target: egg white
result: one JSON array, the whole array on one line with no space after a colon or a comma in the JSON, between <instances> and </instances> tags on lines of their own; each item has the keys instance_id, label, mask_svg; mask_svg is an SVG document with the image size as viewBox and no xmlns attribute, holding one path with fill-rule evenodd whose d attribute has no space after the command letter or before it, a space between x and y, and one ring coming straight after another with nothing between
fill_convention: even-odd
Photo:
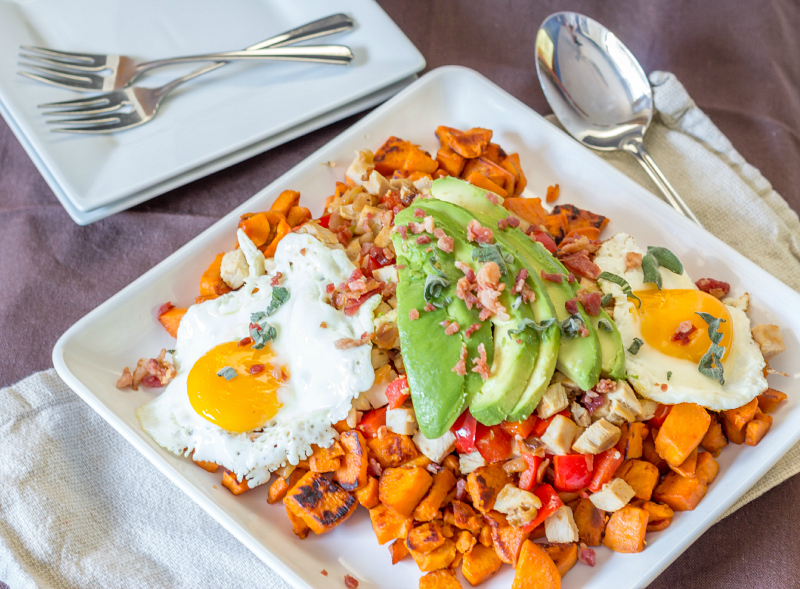
<instances>
[{"instance_id":1,"label":"egg white","mask_svg":"<svg viewBox=\"0 0 800 589\"><path fill-rule=\"evenodd\" d=\"M267 274L263 255L240 230L239 241L248 261L250 274L241 289L189 308L178 329L175 359L177 375L157 398L136 410L141 425L159 445L176 454L189 456L194 451L194 460L214 462L247 479L251 487L268 481L271 471L287 463L296 464L311 453L312 445L328 446L334 438L333 424L346 418L356 397L374 384L374 373L370 358L371 344L338 350L333 343L342 338L357 339L372 329L372 313L382 298L377 295L368 300L353 317L349 317L329 304L326 285L345 283L356 268L343 251L330 249L308 234L291 233L281 240ZM269 344L276 355L272 363L288 367L290 377L277 391L281 408L265 426L252 432L236 433L221 428L197 413L191 405L187 391L188 374L198 359L215 346L248 337L250 314L266 310L272 298L271 280L279 271L282 276L280 285L289 290L290 299L266 320L277 329L277 339Z\"/></svg>"},{"instance_id":2,"label":"egg white","mask_svg":"<svg viewBox=\"0 0 800 589\"><path fill-rule=\"evenodd\" d=\"M626 352L626 369L630 383L641 396L666 404L693 402L712 410L730 409L742 406L764 391L768 385L763 373L765 362L758 346L751 336L749 317L739 309L725 304L731 316L733 340L724 360L724 385L701 373L697 364L687 360L666 355L645 343L634 356L628 350L636 337L642 339L639 317L635 310L635 300L627 298L619 285L601 279L598 283L604 293L610 293L615 298L614 320L620 332ZM626 268L626 255L630 252L646 254L629 234L619 233L604 243L598 251L594 261L603 270L625 278L633 291L655 288L653 284L645 284L642 267ZM698 289L685 271L680 276L662 267L660 271L662 278L662 290L677 289Z\"/></svg>"}]
</instances>

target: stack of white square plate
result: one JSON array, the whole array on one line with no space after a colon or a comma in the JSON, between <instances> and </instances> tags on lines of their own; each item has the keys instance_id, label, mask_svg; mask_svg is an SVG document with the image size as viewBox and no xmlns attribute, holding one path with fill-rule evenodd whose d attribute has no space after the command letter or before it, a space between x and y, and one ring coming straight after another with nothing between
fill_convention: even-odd
<instances>
[{"instance_id":1,"label":"stack of white square plate","mask_svg":"<svg viewBox=\"0 0 800 589\"><path fill-rule=\"evenodd\" d=\"M384 101L413 81L426 64L421 54L379 6L370 0L306 0L302 3L258 0L221 4L213 0L199 0L170 2L114 0L98 3L88 0L35 0L28 2L0 0L0 112L71 217L80 225L89 224ZM88 95L50 86L16 75L19 45L34 45L69 51L130 55L141 60L241 49L289 29L338 12L348 13L357 23L353 30L305 43L349 45L356 57L349 67L302 63L233 63L186 84L167 98L156 118L146 125L116 134L84 135L53 133L37 106L42 103L73 99ZM158 86L202 64L188 64L154 71L137 81L137 85Z\"/></svg>"}]
</instances>

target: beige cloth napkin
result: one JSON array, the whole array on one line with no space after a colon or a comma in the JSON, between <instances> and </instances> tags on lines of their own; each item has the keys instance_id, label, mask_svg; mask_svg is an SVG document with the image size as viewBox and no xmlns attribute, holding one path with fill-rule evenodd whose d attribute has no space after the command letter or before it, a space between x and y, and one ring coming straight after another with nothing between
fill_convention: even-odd
<instances>
[{"instance_id":1,"label":"beige cloth napkin","mask_svg":"<svg viewBox=\"0 0 800 589\"><path fill-rule=\"evenodd\" d=\"M0 589L4 582L14 589L53 588L202 587L229 588L249 587L284 588L288 585L176 488L63 383L52 369L31 376L0 392L0 547ZM659 115L648 134L647 147L682 196L709 230L794 288L800 289L799 219L756 169L746 163L671 74L656 72L651 75ZM777 464L728 513L800 471L800 445ZM636 163L624 155L605 155L611 163L649 189L654 189Z\"/></svg>"}]
</instances>

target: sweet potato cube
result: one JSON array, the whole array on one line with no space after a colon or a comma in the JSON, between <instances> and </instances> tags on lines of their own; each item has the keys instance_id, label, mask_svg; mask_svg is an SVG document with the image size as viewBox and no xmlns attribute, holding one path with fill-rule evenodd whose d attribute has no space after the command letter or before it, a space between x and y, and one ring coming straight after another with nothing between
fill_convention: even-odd
<instances>
[{"instance_id":1,"label":"sweet potato cube","mask_svg":"<svg viewBox=\"0 0 800 589\"><path fill-rule=\"evenodd\" d=\"M380 148L374 154L375 169L384 176L389 177L396 169L411 172L417 171L432 175L438 167L438 163L426 152L416 145L393 136L388 138Z\"/></svg>"},{"instance_id":2,"label":"sweet potato cube","mask_svg":"<svg viewBox=\"0 0 800 589\"><path fill-rule=\"evenodd\" d=\"M701 446L713 454L716 453L728 444L728 440L723 433L723 429L718 417L717 414L712 414L709 429L701 442Z\"/></svg>"},{"instance_id":3,"label":"sweet potato cube","mask_svg":"<svg viewBox=\"0 0 800 589\"><path fill-rule=\"evenodd\" d=\"M642 446L642 458L655 466L662 475L670 469L666 461L656 452L654 438L655 440L655 436L651 431L651 435L644 440Z\"/></svg>"},{"instance_id":4,"label":"sweet potato cube","mask_svg":"<svg viewBox=\"0 0 800 589\"><path fill-rule=\"evenodd\" d=\"M307 472L287 494L283 500L285 505L297 516L303 519L315 534L322 534L332 529L350 517L357 507L357 500L336 484L319 473L313 472Z\"/></svg>"},{"instance_id":5,"label":"sweet potato cube","mask_svg":"<svg viewBox=\"0 0 800 589\"><path fill-rule=\"evenodd\" d=\"M456 547L458 551L464 554L468 553L477 542L477 540L469 531L465 530L461 530L456 537Z\"/></svg>"},{"instance_id":6,"label":"sweet potato cube","mask_svg":"<svg viewBox=\"0 0 800 589\"><path fill-rule=\"evenodd\" d=\"M432 485L432 476L423 468L417 467L413 468L388 468L384 470L379 482L379 495L380 501L406 517L410 517L417 505Z\"/></svg>"},{"instance_id":7,"label":"sweet potato cube","mask_svg":"<svg viewBox=\"0 0 800 589\"><path fill-rule=\"evenodd\" d=\"M479 534L483 526L482 519L475 512L471 506L463 502L456 500L451 501L453 521L447 522L447 514L445 518L446 523L451 523L460 529L468 530L475 535Z\"/></svg>"},{"instance_id":8,"label":"sweet potato cube","mask_svg":"<svg viewBox=\"0 0 800 589\"><path fill-rule=\"evenodd\" d=\"M278 222L275 235L272 238L268 246L263 249L264 257L269 258L274 257L279 242L287 235L291 232L291 226L283 218Z\"/></svg>"},{"instance_id":9,"label":"sweet potato cube","mask_svg":"<svg viewBox=\"0 0 800 589\"><path fill-rule=\"evenodd\" d=\"M266 214L262 213L247 213L241 216L238 228L243 230L246 235L253 243L257 247L261 247L269 241L272 228Z\"/></svg>"},{"instance_id":10,"label":"sweet potato cube","mask_svg":"<svg viewBox=\"0 0 800 589\"><path fill-rule=\"evenodd\" d=\"M645 510L631 505L627 505L621 509L613 513L606 527L603 544L616 552L627 553L634 553L641 552L644 548L645 535L650 514Z\"/></svg>"},{"instance_id":11,"label":"sweet potato cube","mask_svg":"<svg viewBox=\"0 0 800 589\"><path fill-rule=\"evenodd\" d=\"M485 513L491 510L494 505L497 496L506 484L511 482L509 476L504 469L502 463L497 462L484 466L478 468L469 474L467 478L467 490L472 500L473 506L480 511Z\"/></svg>"},{"instance_id":12,"label":"sweet potato cube","mask_svg":"<svg viewBox=\"0 0 800 589\"><path fill-rule=\"evenodd\" d=\"M492 527L488 525L484 525L481 529L478 535L478 541L483 545L487 547L491 547L493 543L492 534Z\"/></svg>"},{"instance_id":13,"label":"sweet potato cube","mask_svg":"<svg viewBox=\"0 0 800 589\"><path fill-rule=\"evenodd\" d=\"M173 338L177 338L178 327L183 317L187 312L187 308L180 308L172 307L157 317L159 321L165 329Z\"/></svg>"},{"instance_id":14,"label":"sweet potato cube","mask_svg":"<svg viewBox=\"0 0 800 589\"><path fill-rule=\"evenodd\" d=\"M656 466L645 461L641 460L629 460L622 464L615 474L615 476L620 477L634 489L636 498L645 500L649 500L652 496L653 491L660 478L660 474Z\"/></svg>"},{"instance_id":15,"label":"sweet potato cube","mask_svg":"<svg viewBox=\"0 0 800 589\"><path fill-rule=\"evenodd\" d=\"M448 127L441 126L436 129L436 134L442 145L446 145L464 158L476 158L482 155L487 148L492 138L492 131L487 129L477 128L470 129L464 132Z\"/></svg>"},{"instance_id":16,"label":"sweet potato cube","mask_svg":"<svg viewBox=\"0 0 800 589\"><path fill-rule=\"evenodd\" d=\"M518 197L527 186L527 180L520 163L519 155L515 153L513 154L507 155L499 165L514 175L516 179L515 183L514 194L513 196Z\"/></svg>"},{"instance_id":17,"label":"sweet potato cube","mask_svg":"<svg viewBox=\"0 0 800 589\"><path fill-rule=\"evenodd\" d=\"M368 446L371 454L379 463L382 468L397 467L411 459L416 457L419 453L410 437L408 436L387 432L383 438L375 437L367 441Z\"/></svg>"},{"instance_id":18,"label":"sweet potato cube","mask_svg":"<svg viewBox=\"0 0 800 589\"><path fill-rule=\"evenodd\" d=\"M544 223L547 213L542 206L540 198L528 198L514 197L505 199L503 204L511 212L533 225L540 225Z\"/></svg>"},{"instance_id":19,"label":"sweet potato cube","mask_svg":"<svg viewBox=\"0 0 800 589\"><path fill-rule=\"evenodd\" d=\"M425 468L433 462L427 457L423 454L419 454L419 455L404 462L400 466L407 468L416 467Z\"/></svg>"},{"instance_id":20,"label":"sweet potato cube","mask_svg":"<svg viewBox=\"0 0 800 589\"><path fill-rule=\"evenodd\" d=\"M304 469L295 468L287 479L279 476L271 485L269 489L267 502L270 504L274 504L282 500L290 489L298 483L298 482L306 472Z\"/></svg>"},{"instance_id":21,"label":"sweet potato cube","mask_svg":"<svg viewBox=\"0 0 800 589\"><path fill-rule=\"evenodd\" d=\"M438 521L434 521L425 523L414 528L408 533L406 540L407 547L411 550L423 553L436 549L444 543L446 539L444 536L442 526Z\"/></svg>"},{"instance_id":22,"label":"sweet potato cube","mask_svg":"<svg viewBox=\"0 0 800 589\"><path fill-rule=\"evenodd\" d=\"M459 177L467 160L446 146L444 146L437 152L437 160L441 169L444 169L449 175Z\"/></svg>"},{"instance_id":23,"label":"sweet potato cube","mask_svg":"<svg viewBox=\"0 0 800 589\"><path fill-rule=\"evenodd\" d=\"M341 463L339 457L344 456L344 450L338 441L334 440L333 444L328 448L322 448L315 445L312 455L308 458L309 462L310 470L314 472L333 472L339 470Z\"/></svg>"},{"instance_id":24,"label":"sweet potato cube","mask_svg":"<svg viewBox=\"0 0 800 589\"><path fill-rule=\"evenodd\" d=\"M772 413L777 408L778 404L787 399L787 395L783 392L769 388L757 397L759 408L763 413Z\"/></svg>"},{"instance_id":25,"label":"sweet potato cube","mask_svg":"<svg viewBox=\"0 0 800 589\"><path fill-rule=\"evenodd\" d=\"M577 543L563 543L559 544L543 544L542 547L545 551L552 559L556 566L562 578L570 570L574 567L578 560L578 547Z\"/></svg>"},{"instance_id":26,"label":"sweet potato cube","mask_svg":"<svg viewBox=\"0 0 800 589\"><path fill-rule=\"evenodd\" d=\"M490 142L487 147L484 151L481 157L499 165L507 156L505 152L498 144Z\"/></svg>"},{"instance_id":27,"label":"sweet potato cube","mask_svg":"<svg viewBox=\"0 0 800 589\"><path fill-rule=\"evenodd\" d=\"M221 264L224 253L219 253L201 277L200 284L200 295L204 297L209 297L214 298L231 291L230 287L222 280L221 273Z\"/></svg>"},{"instance_id":28,"label":"sweet potato cube","mask_svg":"<svg viewBox=\"0 0 800 589\"><path fill-rule=\"evenodd\" d=\"M644 439L648 437L649 431L646 425L640 422L630 423L624 431L624 436L616 446L623 454L627 460L642 458L643 453L643 445Z\"/></svg>"},{"instance_id":29,"label":"sweet potato cube","mask_svg":"<svg viewBox=\"0 0 800 589\"><path fill-rule=\"evenodd\" d=\"M404 542L408 533L413 527L413 522L411 518L398 513L386 505L382 503L369 510L370 517L373 528L380 546L391 540L400 540Z\"/></svg>"},{"instance_id":30,"label":"sweet potato cube","mask_svg":"<svg viewBox=\"0 0 800 589\"><path fill-rule=\"evenodd\" d=\"M287 215L287 223L293 228L303 224L311 219L312 215L309 209L305 207L293 206Z\"/></svg>"},{"instance_id":31,"label":"sweet potato cube","mask_svg":"<svg viewBox=\"0 0 800 589\"><path fill-rule=\"evenodd\" d=\"M669 506L675 511L690 511L694 509L705 495L707 491L707 485L703 484L698 478L686 478L674 472L670 472L665 477L656 487L653 493L653 499Z\"/></svg>"},{"instance_id":32,"label":"sweet potato cube","mask_svg":"<svg viewBox=\"0 0 800 589\"><path fill-rule=\"evenodd\" d=\"M640 506L641 508L646 510L650 514L649 521L652 522L672 518L675 512L668 506L650 501L644 501Z\"/></svg>"},{"instance_id":33,"label":"sweet potato cube","mask_svg":"<svg viewBox=\"0 0 800 589\"><path fill-rule=\"evenodd\" d=\"M606 523L604 512L594 506L590 499L586 498L580 498L574 510L574 520L578 528L580 541L584 543L588 546L598 546L601 544L602 536Z\"/></svg>"},{"instance_id":34,"label":"sweet potato cube","mask_svg":"<svg viewBox=\"0 0 800 589\"><path fill-rule=\"evenodd\" d=\"M695 475L702 484L709 485L715 480L719 470L719 465L709 452L702 452L698 453Z\"/></svg>"},{"instance_id":35,"label":"sweet potato cube","mask_svg":"<svg viewBox=\"0 0 800 589\"><path fill-rule=\"evenodd\" d=\"M748 445L753 446L757 445L770 429L773 421L773 417L765 414L758 410L757 409L754 419L746 425L746 436L745 443Z\"/></svg>"},{"instance_id":36,"label":"sweet potato cube","mask_svg":"<svg viewBox=\"0 0 800 589\"><path fill-rule=\"evenodd\" d=\"M509 526L495 527L491 526L492 541L492 545L500 560L515 567L523 544L527 539L530 534L521 528L508 525Z\"/></svg>"},{"instance_id":37,"label":"sweet potato cube","mask_svg":"<svg viewBox=\"0 0 800 589\"><path fill-rule=\"evenodd\" d=\"M208 472L214 473L218 470L219 466L216 462L203 461L193 460L193 462Z\"/></svg>"},{"instance_id":38,"label":"sweet potato cube","mask_svg":"<svg viewBox=\"0 0 800 589\"><path fill-rule=\"evenodd\" d=\"M300 198L300 193L293 190L284 190L275 200L269 210L281 213L284 217L288 216L290 209L298 205Z\"/></svg>"},{"instance_id":39,"label":"sweet potato cube","mask_svg":"<svg viewBox=\"0 0 800 589\"><path fill-rule=\"evenodd\" d=\"M341 466L334 474L334 480L347 491L354 491L367 485L369 479L367 472L369 464L368 457L368 449L366 441L362 434L357 430L350 430L340 434L339 444L343 451L341 459Z\"/></svg>"},{"instance_id":40,"label":"sweet potato cube","mask_svg":"<svg viewBox=\"0 0 800 589\"><path fill-rule=\"evenodd\" d=\"M656 452L672 466L681 465L692 452L700 443L707 431L710 424L710 417L706 409L694 403L682 403L673 406L660 429L655 442Z\"/></svg>"},{"instance_id":41,"label":"sweet potato cube","mask_svg":"<svg viewBox=\"0 0 800 589\"><path fill-rule=\"evenodd\" d=\"M736 444L744 444L746 437L746 425L754 418L758 405L758 399L755 398L748 403L738 408L721 411L719 414L725 433L729 441Z\"/></svg>"},{"instance_id":42,"label":"sweet potato cube","mask_svg":"<svg viewBox=\"0 0 800 589\"><path fill-rule=\"evenodd\" d=\"M443 569L430 572L420 578L419 585L419 589L462 589L460 583L457 579L453 570Z\"/></svg>"},{"instance_id":43,"label":"sweet potato cube","mask_svg":"<svg viewBox=\"0 0 800 589\"><path fill-rule=\"evenodd\" d=\"M541 546L529 540L525 542L522 548L515 575L512 585L512 589L561 589L561 575L554 561Z\"/></svg>"},{"instance_id":44,"label":"sweet potato cube","mask_svg":"<svg viewBox=\"0 0 800 589\"><path fill-rule=\"evenodd\" d=\"M223 475L222 481L222 485L229 489L234 495L239 495L250 489L246 478L239 482L235 474L226 470Z\"/></svg>"},{"instance_id":45,"label":"sweet potato cube","mask_svg":"<svg viewBox=\"0 0 800 589\"><path fill-rule=\"evenodd\" d=\"M646 532L656 532L661 531L667 528L671 523L672 518L667 518L659 520L648 522Z\"/></svg>"},{"instance_id":46,"label":"sweet potato cube","mask_svg":"<svg viewBox=\"0 0 800 589\"><path fill-rule=\"evenodd\" d=\"M289 508L285 506L286 510L287 516L292 526L293 533L300 539L305 539L308 535L310 529L303 519L294 514Z\"/></svg>"},{"instance_id":47,"label":"sweet potato cube","mask_svg":"<svg viewBox=\"0 0 800 589\"><path fill-rule=\"evenodd\" d=\"M436 518L438 511L442 506L447 495L456 484L456 479L452 472L448 469L444 468L433 476L433 482L428 492L415 509L413 513L414 519L418 521L431 521Z\"/></svg>"},{"instance_id":48,"label":"sweet potato cube","mask_svg":"<svg viewBox=\"0 0 800 589\"><path fill-rule=\"evenodd\" d=\"M409 555L409 551L404 540L400 539L397 539L388 546L392 560L392 565L396 564L406 556Z\"/></svg>"},{"instance_id":49,"label":"sweet potato cube","mask_svg":"<svg viewBox=\"0 0 800 589\"><path fill-rule=\"evenodd\" d=\"M502 186L494 182L478 171L476 170L464 175L463 179L476 186L505 198L508 194Z\"/></svg>"},{"instance_id":50,"label":"sweet potato cube","mask_svg":"<svg viewBox=\"0 0 800 589\"><path fill-rule=\"evenodd\" d=\"M695 474L698 452L696 447L682 464L676 466L672 465L669 465L672 470L682 476L689 478L694 478Z\"/></svg>"},{"instance_id":51,"label":"sweet potato cube","mask_svg":"<svg viewBox=\"0 0 800 589\"><path fill-rule=\"evenodd\" d=\"M469 552L464 555L462 566L462 573L469 583L474 586L483 582L492 575L497 572L503 563L495 551L480 544L476 544Z\"/></svg>"},{"instance_id":52,"label":"sweet potato cube","mask_svg":"<svg viewBox=\"0 0 800 589\"><path fill-rule=\"evenodd\" d=\"M456 557L457 552L455 544L452 540L446 539L439 547L427 552L420 552L413 550L409 550L412 557L422 572L428 572L447 568L453 561Z\"/></svg>"},{"instance_id":53,"label":"sweet potato cube","mask_svg":"<svg viewBox=\"0 0 800 589\"><path fill-rule=\"evenodd\" d=\"M380 501L379 498L379 486L378 479L374 477L368 477L368 483L363 487L354 491L354 494L359 503L368 509L370 509L378 505Z\"/></svg>"},{"instance_id":54,"label":"sweet potato cube","mask_svg":"<svg viewBox=\"0 0 800 589\"><path fill-rule=\"evenodd\" d=\"M474 172L478 172L505 190L507 195L513 194L515 180L515 176L495 163L481 157L473 159L467 160L465 165L461 173L463 177L467 177Z\"/></svg>"}]
</instances>

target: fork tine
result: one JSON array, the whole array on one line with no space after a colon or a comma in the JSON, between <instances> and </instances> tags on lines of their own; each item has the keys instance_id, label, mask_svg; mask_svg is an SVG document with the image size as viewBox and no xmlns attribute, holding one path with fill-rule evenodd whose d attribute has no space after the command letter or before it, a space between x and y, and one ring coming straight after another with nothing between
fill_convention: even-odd
<instances>
[{"instance_id":1,"label":"fork tine","mask_svg":"<svg viewBox=\"0 0 800 589\"><path fill-rule=\"evenodd\" d=\"M42 113L43 117L74 115L90 115L115 112L123 108L126 104L120 103L115 104L106 104L94 106L89 106L65 109L46 111Z\"/></svg>"},{"instance_id":2,"label":"fork tine","mask_svg":"<svg viewBox=\"0 0 800 589\"><path fill-rule=\"evenodd\" d=\"M75 118L53 119L45 121L49 124L70 124L84 126L94 126L112 123L118 123L122 120L117 116L107 116L105 117L81 117Z\"/></svg>"},{"instance_id":3,"label":"fork tine","mask_svg":"<svg viewBox=\"0 0 800 589\"><path fill-rule=\"evenodd\" d=\"M44 109L51 108L63 108L75 106L77 107L94 105L98 106L111 103L109 99L106 95L100 95L92 97L65 101L46 103L38 105L38 108ZM56 114L62 111L55 111L48 114Z\"/></svg>"},{"instance_id":4,"label":"fork tine","mask_svg":"<svg viewBox=\"0 0 800 589\"><path fill-rule=\"evenodd\" d=\"M19 57L27 60L57 67L66 70L70 70L78 72L84 71L87 72L96 72L105 69L104 66L97 66L83 65L73 62L63 60L53 59L33 54L20 53Z\"/></svg>"},{"instance_id":5,"label":"fork tine","mask_svg":"<svg viewBox=\"0 0 800 589\"><path fill-rule=\"evenodd\" d=\"M87 77L64 73L37 66L29 66L26 66L43 73L39 74L22 71L18 71L18 74L39 81L55 85L72 89L80 88L88 90L93 89L94 85L91 79Z\"/></svg>"},{"instance_id":6,"label":"fork tine","mask_svg":"<svg viewBox=\"0 0 800 589\"><path fill-rule=\"evenodd\" d=\"M126 129L138 126L147 121L143 120L132 123L122 123L122 122L111 124L99 125L96 127L67 127L50 129L54 132L70 133L93 134L97 134Z\"/></svg>"},{"instance_id":7,"label":"fork tine","mask_svg":"<svg viewBox=\"0 0 800 589\"><path fill-rule=\"evenodd\" d=\"M102 58L103 62L106 56L94 54L87 54L59 51L41 47L25 45L21 45L20 49L34 53L39 53L49 57L66 61L77 62L87 64L97 63L98 58Z\"/></svg>"}]
</instances>

